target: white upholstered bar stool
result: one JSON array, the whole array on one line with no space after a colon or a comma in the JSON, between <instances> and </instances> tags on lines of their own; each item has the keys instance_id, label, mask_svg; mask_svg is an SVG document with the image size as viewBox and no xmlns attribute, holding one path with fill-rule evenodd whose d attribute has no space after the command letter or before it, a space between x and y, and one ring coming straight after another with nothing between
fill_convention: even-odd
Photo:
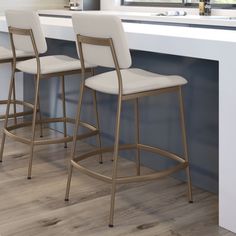
<instances>
[{"instance_id":1,"label":"white upholstered bar stool","mask_svg":"<svg viewBox=\"0 0 236 236\"><path fill-rule=\"evenodd\" d=\"M113 228L114 209L116 188L117 184L146 181L161 178L181 170L185 170L187 175L188 197L189 202L192 203L192 196L191 183L187 150L187 144L184 117L184 111L181 87L187 83L185 79L179 76L165 76L134 68L130 68L131 64L131 58L124 31L120 20L117 16L80 13L72 16L75 33L77 36L77 40L82 68L82 75L85 71L84 63L89 63L100 66L113 68L113 71L100 74L91 77L87 79L83 76L83 82L81 86L81 91L74 133L73 144L65 200L68 201L73 167L80 170L83 173L95 178L111 184L111 198L109 226ZM176 92L179 97L179 104L183 146L183 155L182 157L165 150L140 143L139 116L139 100L141 97L157 95L161 93L171 93ZM114 147L98 149L79 156L75 156L76 140L77 132L79 127L82 101L84 92L86 88L96 91L117 96L117 109ZM136 142L132 144L119 145L121 111L123 101L133 100L135 105L136 115ZM140 170L140 150L149 151L170 159L176 161L176 165L152 174L141 175ZM81 160L105 152L113 152L113 168L112 175L108 176L98 173L87 168L81 164ZM136 161L137 175L133 176L123 177L117 175L118 157L119 150L125 149L137 149L137 154Z\"/></svg>"},{"instance_id":2,"label":"white upholstered bar stool","mask_svg":"<svg viewBox=\"0 0 236 236\"><path fill-rule=\"evenodd\" d=\"M13 92L11 100L11 104L13 104L13 111L9 116L9 118L14 118L15 125L17 122L17 117L21 117L32 113L32 104L27 103L23 101L17 100L16 97L15 83L15 79L14 77L13 86ZM0 64L3 64L10 63L12 68L13 65L13 57L12 50L2 46L0 46ZM20 61L32 58L32 53L30 53L22 51L17 50L16 53L16 60L19 61ZM26 112L26 111L21 112L17 112L17 105L20 105L24 107L28 107L31 108L31 110ZM0 105L7 105L7 101L9 100L0 100ZM4 78L1 78L0 83L2 84L0 85L5 84L5 82ZM0 115L0 119L4 119L5 117L5 115ZM1 76L1 72L0 74Z\"/></svg>"},{"instance_id":3,"label":"white upholstered bar stool","mask_svg":"<svg viewBox=\"0 0 236 236\"><path fill-rule=\"evenodd\" d=\"M2 158L6 135L18 141L29 145L30 149L29 154L28 179L31 179L34 149L35 145L41 145L61 143L66 143L72 141L72 137L67 135L67 130L66 123L74 123L75 120L66 116L65 91L65 85L64 76L68 75L79 74L81 73L81 64L79 60L64 55L46 56L39 56L47 51L47 44L40 23L39 17L37 13L30 11L10 10L6 12L6 17L9 28L11 43L13 54L13 69L12 78L9 89L8 102L6 112L6 117L4 125L4 133L2 139L0 154L0 161ZM12 93L14 78L16 70L33 75L35 79L35 92L32 123L31 121L23 121L23 123L11 126L8 125L10 102L10 98ZM40 81L43 79L48 79L54 77L60 77L61 79L63 116L58 118L45 118L37 119L37 112L39 100L39 95ZM36 139L35 134L37 124L45 124L51 122L63 122L64 126L64 137L59 138L41 139ZM78 139L85 138L95 135L98 135L98 141L100 137L97 127L84 123L80 124L89 130L89 131L77 137ZM26 138L13 133L12 131L26 126L32 126L31 138ZM16 51L19 50L26 52L33 53L34 57L33 59L17 62L16 59ZM94 71L92 67L85 70L90 73Z\"/></svg>"}]
</instances>

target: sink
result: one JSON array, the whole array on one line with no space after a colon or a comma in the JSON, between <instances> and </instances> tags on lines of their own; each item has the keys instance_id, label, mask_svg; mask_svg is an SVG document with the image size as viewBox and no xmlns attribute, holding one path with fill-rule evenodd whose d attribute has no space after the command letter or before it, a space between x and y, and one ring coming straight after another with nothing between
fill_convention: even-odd
<instances>
[{"instance_id":1,"label":"sink","mask_svg":"<svg viewBox=\"0 0 236 236\"><path fill-rule=\"evenodd\" d=\"M205 19L220 20L236 20L236 16L213 16L215 15L211 16L205 16L189 15L184 16L187 18L198 19Z\"/></svg>"}]
</instances>

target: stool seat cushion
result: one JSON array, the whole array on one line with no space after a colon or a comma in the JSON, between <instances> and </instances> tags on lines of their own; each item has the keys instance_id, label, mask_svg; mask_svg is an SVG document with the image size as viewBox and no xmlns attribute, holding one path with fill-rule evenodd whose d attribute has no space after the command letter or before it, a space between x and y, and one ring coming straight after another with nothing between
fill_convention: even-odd
<instances>
[{"instance_id":1,"label":"stool seat cushion","mask_svg":"<svg viewBox=\"0 0 236 236\"><path fill-rule=\"evenodd\" d=\"M41 73L42 75L48 74L64 72L70 71L77 70L81 69L81 65L80 60L76 59L63 55L57 55L53 56L46 56L40 57ZM37 74L37 64L36 59L31 59L25 61L17 62L16 67L19 70L26 73L33 74Z\"/></svg>"},{"instance_id":2,"label":"stool seat cushion","mask_svg":"<svg viewBox=\"0 0 236 236\"><path fill-rule=\"evenodd\" d=\"M187 83L187 82L184 78L180 76L174 75L167 76L149 72L141 69L132 68L130 69L125 69L121 70L122 79L123 87L123 93L124 95L148 91L165 88L183 85ZM87 79L86 78L85 85L94 90L110 94L118 94L118 80L117 76L116 71L111 71L94 76Z\"/></svg>"},{"instance_id":3,"label":"stool seat cushion","mask_svg":"<svg viewBox=\"0 0 236 236\"><path fill-rule=\"evenodd\" d=\"M12 51L13 50L0 46L0 60L11 60L13 58ZM29 57L33 55L30 53L17 50L16 51L16 57L18 58Z\"/></svg>"}]
</instances>

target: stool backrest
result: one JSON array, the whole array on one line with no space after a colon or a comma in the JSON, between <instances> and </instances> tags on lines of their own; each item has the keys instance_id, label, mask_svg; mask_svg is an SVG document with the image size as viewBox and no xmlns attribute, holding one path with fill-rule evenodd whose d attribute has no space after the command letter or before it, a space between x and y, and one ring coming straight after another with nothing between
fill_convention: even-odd
<instances>
[{"instance_id":1,"label":"stool backrest","mask_svg":"<svg viewBox=\"0 0 236 236\"><path fill-rule=\"evenodd\" d=\"M47 50L47 45L43 31L41 26L39 17L37 13L32 11L26 10L7 10L5 13L8 26L12 28L23 30L31 30L33 34L34 39L37 49L38 53L45 53ZM13 36L14 46L16 50L20 50L22 51L35 53L31 37L28 35L13 34Z\"/></svg>"},{"instance_id":2,"label":"stool backrest","mask_svg":"<svg viewBox=\"0 0 236 236\"><path fill-rule=\"evenodd\" d=\"M109 15L102 15L98 13L77 13L72 16L73 25L76 35L85 36L93 38L104 39L111 39L114 47L118 63L120 68L129 68L131 65L131 57L127 41L121 21L117 16ZM115 68L114 59L112 55L111 48L106 45L102 46L100 45L96 45L91 41L90 43L86 43L82 44L84 62L94 65L102 66L106 67Z\"/></svg>"}]
</instances>

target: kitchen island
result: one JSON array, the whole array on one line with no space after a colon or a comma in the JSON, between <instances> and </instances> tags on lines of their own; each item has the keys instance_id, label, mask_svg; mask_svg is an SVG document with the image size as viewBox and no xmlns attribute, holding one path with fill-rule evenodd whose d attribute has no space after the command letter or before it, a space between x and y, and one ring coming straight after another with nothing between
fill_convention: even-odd
<instances>
[{"instance_id":1,"label":"kitchen island","mask_svg":"<svg viewBox=\"0 0 236 236\"><path fill-rule=\"evenodd\" d=\"M155 53L176 56L175 61L180 59L176 57L192 58L214 62L213 68L217 67L217 71L215 81L218 93L214 98L217 105L217 114L213 114L217 121L218 127L212 131L211 137L215 136L218 140L217 144L219 153L219 225L236 233L236 207L235 203L236 195L236 190L234 186L236 182L236 174L235 170L236 164L236 150L234 147L236 140L236 88L234 55L236 51L236 31L232 30L203 28L182 26L165 25L124 22L123 24L127 36L130 49L145 52L153 53L151 57L155 57ZM41 20L45 34L48 39L63 42L63 45L74 43L75 37L73 32L72 23L70 18L56 17L41 17ZM1 16L0 21L0 27L1 37L6 37L7 28L5 18ZM200 114L194 114L194 117L197 121ZM190 117L190 111L187 106L186 113ZM203 157L199 156L199 159L207 158L207 155ZM191 91L200 92L196 88ZM192 153L197 152L196 146ZM189 84L194 86L195 81ZM202 90L206 89L203 83ZM142 53L140 57L146 58ZM207 99L201 103L207 103ZM195 99L201 99L200 96ZM206 143L210 140L205 140ZM129 136L128 134L123 136Z\"/></svg>"}]
</instances>

